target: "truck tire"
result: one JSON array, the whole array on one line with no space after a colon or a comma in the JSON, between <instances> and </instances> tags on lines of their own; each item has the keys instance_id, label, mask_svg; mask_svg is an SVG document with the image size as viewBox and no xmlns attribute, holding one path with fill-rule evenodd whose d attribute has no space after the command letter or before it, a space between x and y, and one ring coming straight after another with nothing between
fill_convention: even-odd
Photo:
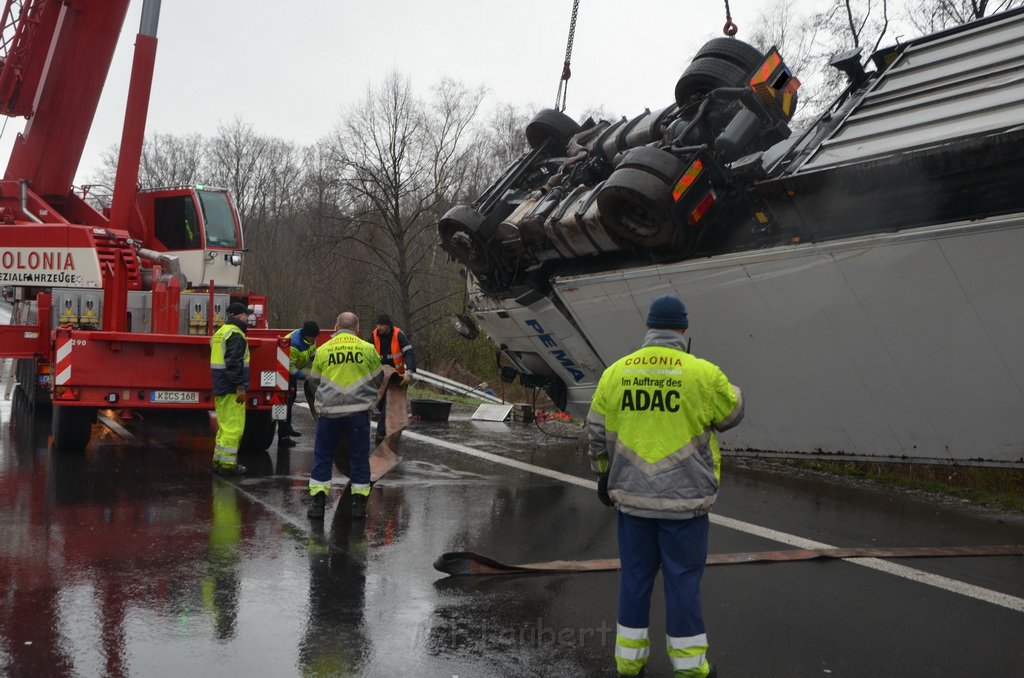
<instances>
[{"instance_id":1,"label":"truck tire","mask_svg":"<svg viewBox=\"0 0 1024 678\"><path fill-rule=\"evenodd\" d=\"M271 446L275 437L277 422L272 419L272 413L268 410L247 410L245 428L239 446L239 453L263 452Z\"/></svg>"},{"instance_id":2,"label":"truck tire","mask_svg":"<svg viewBox=\"0 0 1024 678\"><path fill-rule=\"evenodd\" d=\"M674 226L671 219L672 201L670 183L654 175L638 168L623 168L615 171L601 188L597 198L600 216L608 232L614 237L635 248L648 250L669 245L673 239Z\"/></svg>"},{"instance_id":3,"label":"truck tire","mask_svg":"<svg viewBox=\"0 0 1024 678\"><path fill-rule=\"evenodd\" d=\"M725 87L739 87L746 81L747 71L731 62L716 58L707 57L696 60L687 68L677 82L675 89L675 100L680 109L686 109L691 102L714 89Z\"/></svg>"},{"instance_id":4,"label":"truck tire","mask_svg":"<svg viewBox=\"0 0 1024 678\"><path fill-rule=\"evenodd\" d=\"M32 407L44 407L50 404L50 395L39 383L37 372L37 362L33 359L17 359L15 365L15 372L18 384Z\"/></svg>"},{"instance_id":5,"label":"truck tire","mask_svg":"<svg viewBox=\"0 0 1024 678\"><path fill-rule=\"evenodd\" d=\"M475 209L466 205L457 205L444 214L438 224L438 231L443 249L458 261L467 263L471 269L486 263L486 235L483 228L485 218Z\"/></svg>"},{"instance_id":6,"label":"truck tire","mask_svg":"<svg viewBox=\"0 0 1024 678\"><path fill-rule=\"evenodd\" d=\"M52 409L52 422L53 444L54 449L65 452L81 453L85 450L91 437L92 426L96 419L97 408L93 407L85 407L62 405L54 405Z\"/></svg>"},{"instance_id":7,"label":"truck tire","mask_svg":"<svg viewBox=\"0 0 1024 678\"><path fill-rule=\"evenodd\" d=\"M546 141L550 141L553 153L558 154L564 153L569 139L581 130L580 125L568 116L554 109L542 109L526 127L525 132L527 141L531 149L537 149Z\"/></svg>"},{"instance_id":8,"label":"truck tire","mask_svg":"<svg viewBox=\"0 0 1024 678\"><path fill-rule=\"evenodd\" d=\"M674 183L682 173L684 168L683 164L677 157L666 151L648 146L643 146L631 149L625 153L616 169L638 169L661 179L670 185Z\"/></svg>"},{"instance_id":9,"label":"truck tire","mask_svg":"<svg viewBox=\"0 0 1024 678\"><path fill-rule=\"evenodd\" d=\"M712 39L700 48L694 57L694 61L704 58L712 58L730 62L744 70L745 74L749 74L763 62L765 57L757 48L734 38L723 37Z\"/></svg>"}]
</instances>

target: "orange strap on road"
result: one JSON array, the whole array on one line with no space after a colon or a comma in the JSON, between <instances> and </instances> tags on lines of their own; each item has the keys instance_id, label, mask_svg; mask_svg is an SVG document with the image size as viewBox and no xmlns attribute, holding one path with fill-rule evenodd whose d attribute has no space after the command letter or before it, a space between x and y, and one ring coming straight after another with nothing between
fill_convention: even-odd
<instances>
[{"instance_id":1,"label":"orange strap on road","mask_svg":"<svg viewBox=\"0 0 1024 678\"><path fill-rule=\"evenodd\" d=\"M927 547L871 547L808 549L795 549L725 554L709 554L706 562L708 566L766 562L786 562L818 559L944 557L966 557L1012 555L1024 555L1024 544L1018 545ZM471 551L443 553L433 564L435 569L453 576L480 575L560 573L610 571L621 569L619 559L606 559L571 561L556 561L510 565Z\"/></svg>"}]
</instances>

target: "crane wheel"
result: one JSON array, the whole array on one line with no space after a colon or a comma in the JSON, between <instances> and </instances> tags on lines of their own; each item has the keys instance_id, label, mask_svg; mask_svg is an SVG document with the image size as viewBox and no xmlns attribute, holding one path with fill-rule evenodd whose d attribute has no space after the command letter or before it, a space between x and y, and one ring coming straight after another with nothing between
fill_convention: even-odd
<instances>
[{"instance_id":1,"label":"crane wheel","mask_svg":"<svg viewBox=\"0 0 1024 678\"><path fill-rule=\"evenodd\" d=\"M92 426L96 419L97 408L93 407L83 407L54 404L52 414L53 449L65 452L83 453L88 444L92 431Z\"/></svg>"}]
</instances>

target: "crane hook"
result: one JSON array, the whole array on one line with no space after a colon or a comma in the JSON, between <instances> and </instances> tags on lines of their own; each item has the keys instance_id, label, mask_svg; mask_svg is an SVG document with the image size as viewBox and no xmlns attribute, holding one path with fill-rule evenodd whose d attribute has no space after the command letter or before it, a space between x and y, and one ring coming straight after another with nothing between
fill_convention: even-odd
<instances>
[{"instance_id":1,"label":"crane hook","mask_svg":"<svg viewBox=\"0 0 1024 678\"><path fill-rule=\"evenodd\" d=\"M729 0L725 0L725 5L726 21L723 27L723 33L728 37L734 37L738 31L738 27L732 20L730 8L729 4Z\"/></svg>"}]
</instances>

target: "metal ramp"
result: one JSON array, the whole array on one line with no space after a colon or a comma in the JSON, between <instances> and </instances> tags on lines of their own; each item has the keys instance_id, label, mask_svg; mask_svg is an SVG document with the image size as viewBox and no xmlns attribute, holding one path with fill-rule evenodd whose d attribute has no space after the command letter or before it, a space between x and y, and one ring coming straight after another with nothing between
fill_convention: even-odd
<instances>
[{"instance_id":1,"label":"metal ramp","mask_svg":"<svg viewBox=\"0 0 1024 678\"><path fill-rule=\"evenodd\" d=\"M418 368L413 375L413 379L430 385L452 394L465 396L497 404L505 404L502 399L486 391L487 383L474 387L468 386L459 382Z\"/></svg>"},{"instance_id":2,"label":"metal ramp","mask_svg":"<svg viewBox=\"0 0 1024 678\"><path fill-rule=\"evenodd\" d=\"M494 405L496 404L481 404L470 418L473 420L482 421L503 422L509 417L514 405L510 404Z\"/></svg>"}]
</instances>

